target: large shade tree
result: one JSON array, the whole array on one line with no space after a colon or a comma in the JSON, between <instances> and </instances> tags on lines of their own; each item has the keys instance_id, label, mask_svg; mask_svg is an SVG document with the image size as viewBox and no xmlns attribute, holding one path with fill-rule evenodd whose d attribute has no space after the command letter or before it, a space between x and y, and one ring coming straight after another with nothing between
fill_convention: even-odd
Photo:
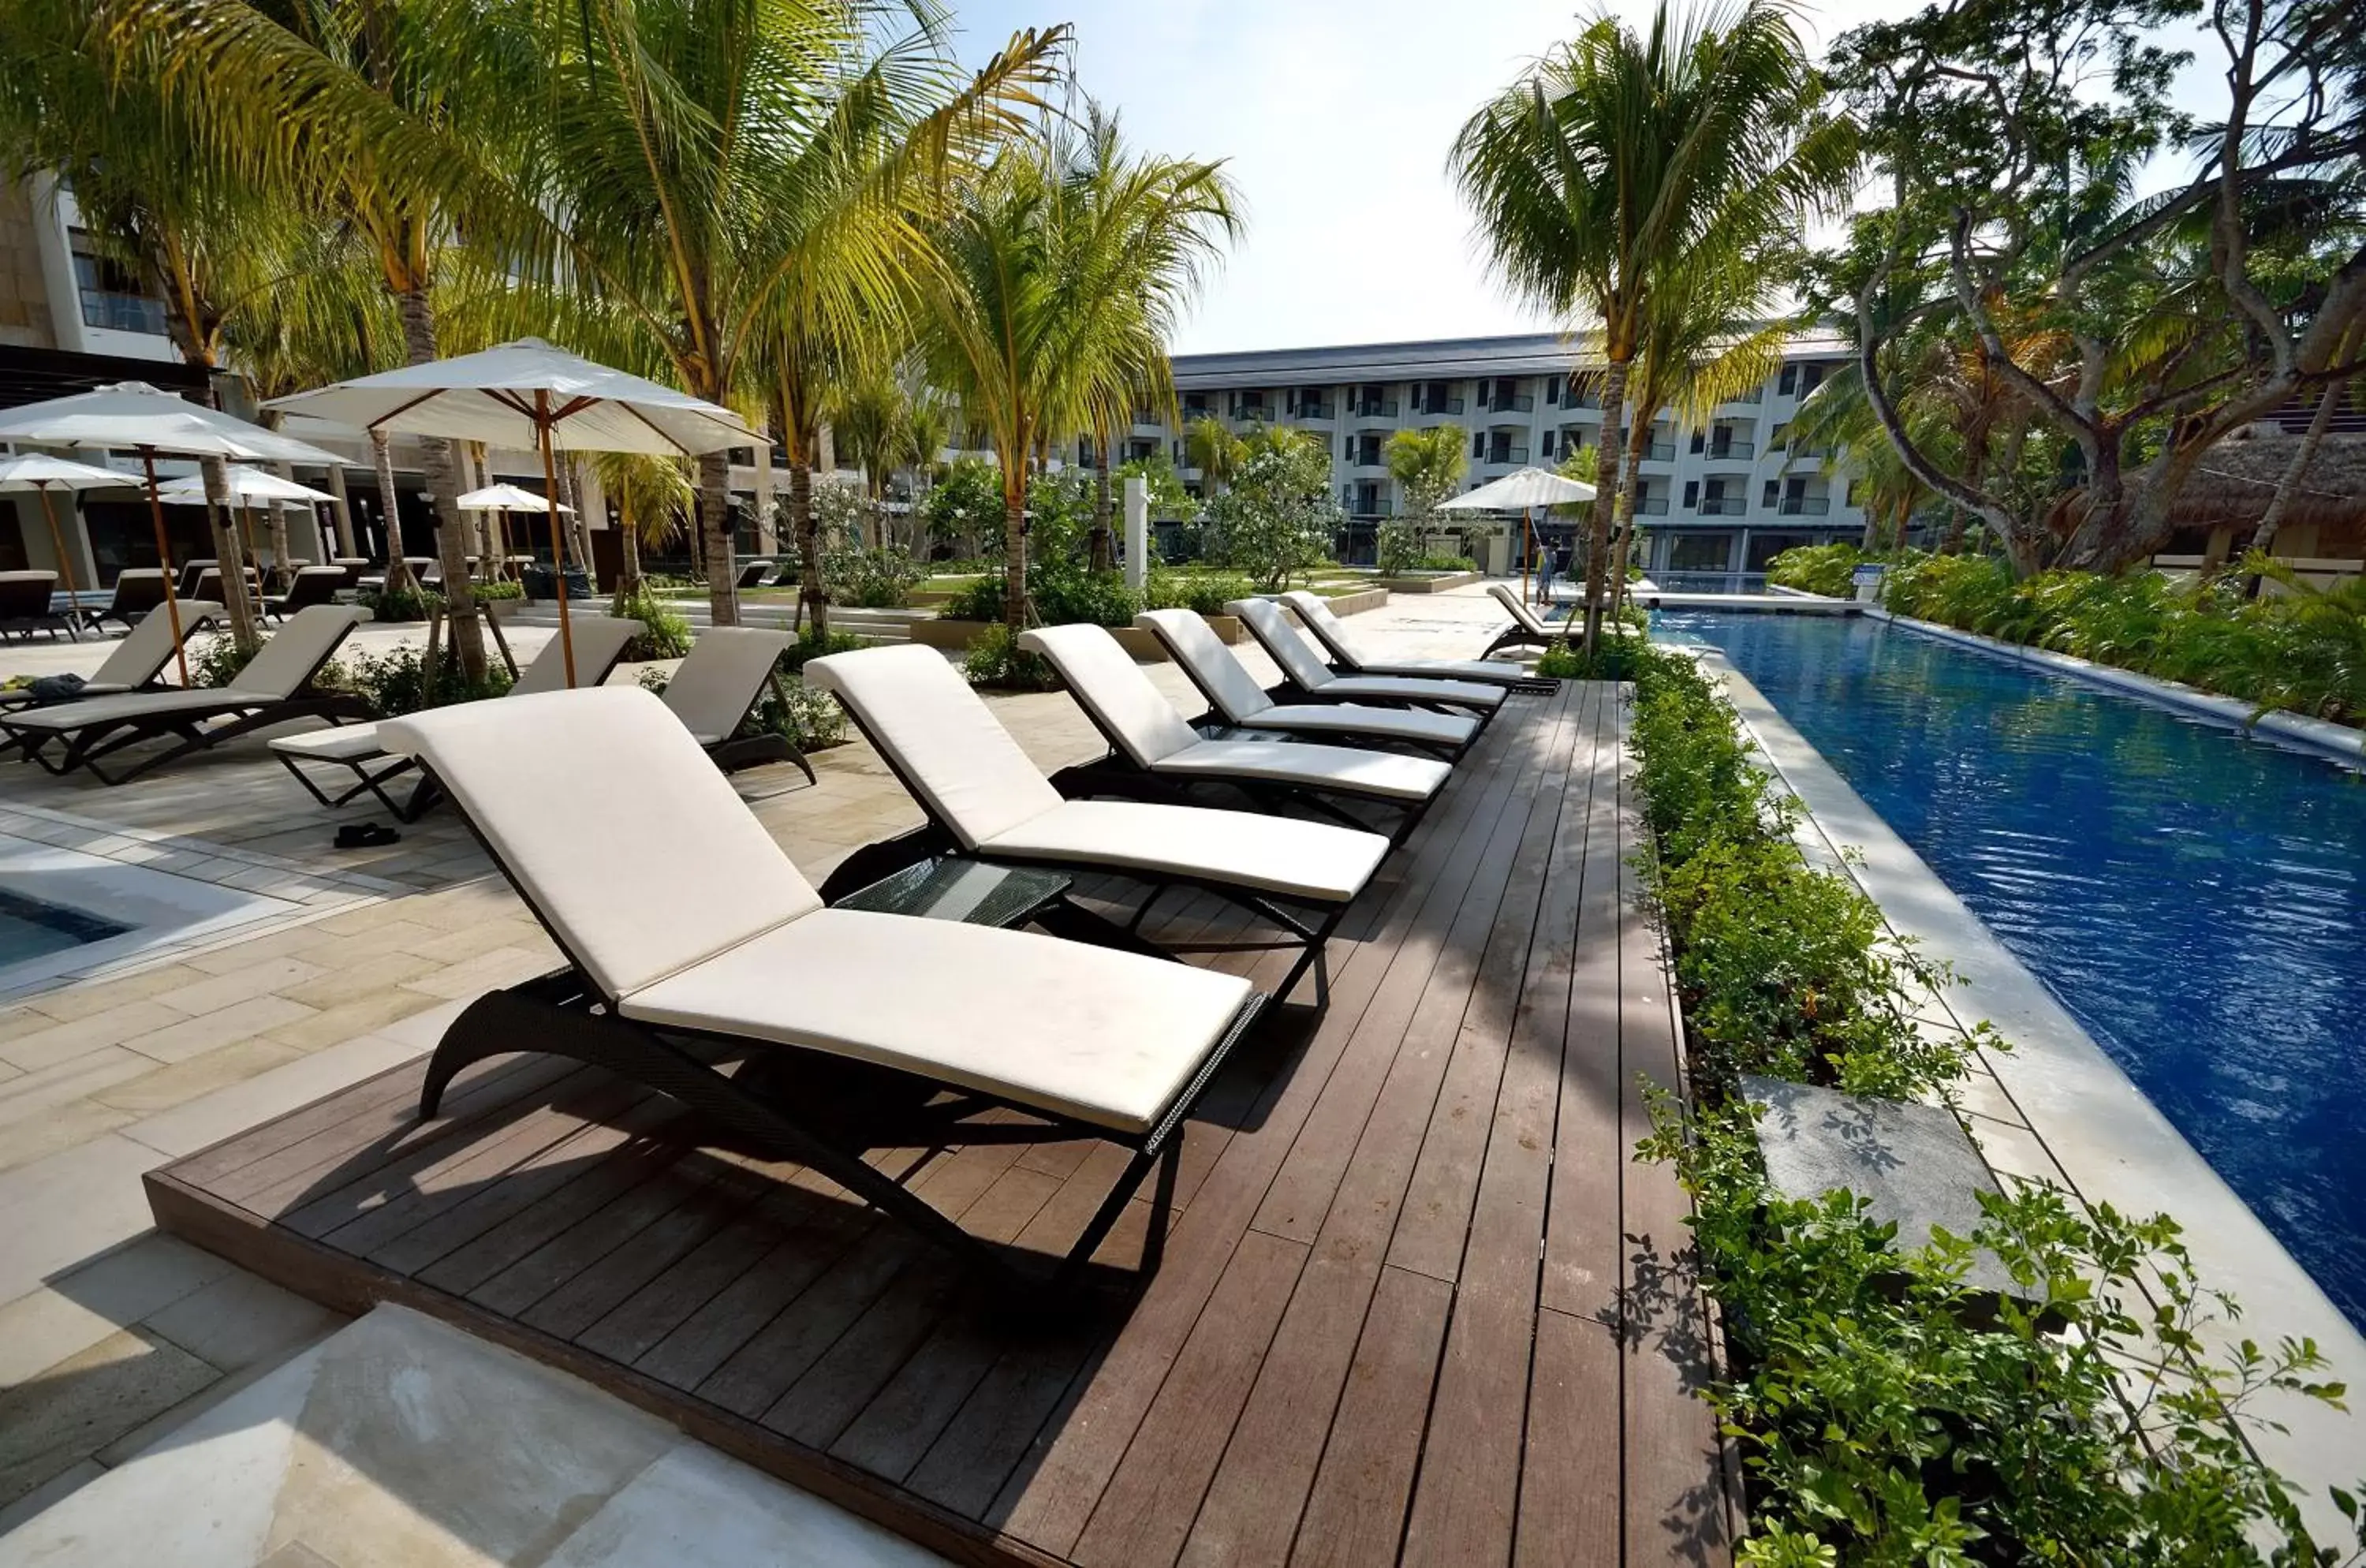
<instances>
[{"instance_id":1,"label":"large shade tree","mask_svg":"<svg viewBox=\"0 0 2366 1568\"><path fill-rule=\"evenodd\" d=\"M1671 255L1694 255L1797 227L1806 214L1844 193L1855 158L1846 125L1823 115L1821 82L1782 0L1752 0L1675 17L1663 2L1642 34L1606 15L1545 56L1462 127L1450 163L1496 274L1521 297L1565 319L1589 318L1599 333L1604 418L1586 570L1586 641L1597 636L1624 446L1629 376L1650 333L1655 275Z\"/></svg>"}]
</instances>

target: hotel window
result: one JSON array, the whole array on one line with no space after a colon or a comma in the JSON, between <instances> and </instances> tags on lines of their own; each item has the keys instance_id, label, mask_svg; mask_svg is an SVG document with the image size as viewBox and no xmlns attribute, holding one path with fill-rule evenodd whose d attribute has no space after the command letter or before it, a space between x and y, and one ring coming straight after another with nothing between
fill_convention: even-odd
<instances>
[{"instance_id":1,"label":"hotel window","mask_svg":"<svg viewBox=\"0 0 2366 1568\"><path fill-rule=\"evenodd\" d=\"M75 228L70 234L72 258L83 322L90 327L162 336L168 333L163 302L146 295L133 273L112 259L98 254L87 231Z\"/></svg>"},{"instance_id":2,"label":"hotel window","mask_svg":"<svg viewBox=\"0 0 2366 1568\"><path fill-rule=\"evenodd\" d=\"M1698 480L1687 480L1684 485L1683 505L1688 510L1696 509L1699 497L1700 487Z\"/></svg>"},{"instance_id":3,"label":"hotel window","mask_svg":"<svg viewBox=\"0 0 2366 1568\"><path fill-rule=\"evenodd\" d=\"M1774 508L1778 502L1780 492L1779 480L1770 479L1764 482L1762 503L1765 508Z\"/></svg>"},{"instance_id":4,"label":"hotel window","mask_svg":"<svg viewBox=\"0 0 2366 1568\"><path fill-rule=\"evenodd\" d=\"M1786 364L1781 370L1778 384L1778 395L1789 396L1797 392L1799 367L1796 364Z\"/></svg>"}]
</instances>

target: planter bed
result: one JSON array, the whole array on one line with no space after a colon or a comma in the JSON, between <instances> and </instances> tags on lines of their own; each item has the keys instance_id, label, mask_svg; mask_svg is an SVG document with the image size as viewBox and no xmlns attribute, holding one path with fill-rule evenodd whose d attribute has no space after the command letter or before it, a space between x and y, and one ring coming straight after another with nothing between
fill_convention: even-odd
<instances>
[{"instance_id":1,"label":"planter bed","mask_svg":"<svg viewBox=\"0 0 2366 1568\"><path fill-rule=\"evenodd\" d=\"M1404 577L1380 579L1380 586L1391 592L1423 594L1440 592L1484 581L1483 574L1477 571L1457 571L1451 572L1427 573Z\"/></svg>"},{"instance_id":2,"label":"planter bed","mask_svg":"<svg viewBox=\"0 0 2366 1568\"><path fill-rule=\"evenodd\" d=\"M909 640L927 646L948 650L964 650L992 623L939 618L915 620L909 626ZM1165 652L1152 635L1129 626L1109 628L1112 635L1137 662L1164 662ZM1242 642L1245 634L1239 618L1226 615L1203 616L1221 641L1232 646Z\"/></svg>"}]
</instances>

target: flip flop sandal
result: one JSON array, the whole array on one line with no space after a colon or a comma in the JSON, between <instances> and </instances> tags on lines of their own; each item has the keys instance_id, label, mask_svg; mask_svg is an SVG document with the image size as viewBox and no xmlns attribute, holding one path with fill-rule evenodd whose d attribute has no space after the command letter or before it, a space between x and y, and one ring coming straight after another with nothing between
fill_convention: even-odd
<instances>
[{"instance_id":1,"label":"flip flop sandal","mask_svg":"<svg viewBox=\"0 0 2366 1568\"><path fill-rule=\"evenodd\" d=\"M339 829L335 840L335 848L350 849L385 845L400 841L401 834L391 828L377 823L348 824Z\"/></svg>"}]
</instances>

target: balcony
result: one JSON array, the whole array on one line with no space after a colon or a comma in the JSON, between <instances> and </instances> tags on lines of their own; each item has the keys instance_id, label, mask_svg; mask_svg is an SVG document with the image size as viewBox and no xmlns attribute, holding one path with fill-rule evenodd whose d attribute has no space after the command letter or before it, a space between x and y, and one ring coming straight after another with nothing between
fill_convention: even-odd
<instances>
[{"instance_id":1,"label":"balcony","mask_svg":"<svg viewBox=\"0 0 2366 1568\"><path fill-rule=\"evenodd\" d=\"M1289 416L1296 419L1328 421L1335 418L1335 405L1325 400L1300 400L1288 406Z\"/></svg>"},{"instance_id":2,"label":"balcony","mask_svg":"<svg viewBox=\"0 0 2366 1568\"><path fill-rule=\"evenodd\" d=\"M1417 413L1434 415L1459 415L1464 412L1466 404L1462 397L1440 397L1428 399L1416 403L1415 408Z\"/></svg>"},{"instance_id":3,"label":"balcony","mask_svg":"<svg viewBox=\"0 0 2366 1568\"><path fill-rule=\"evenodd\" d=\"M1399 404L1395 399L1361 399L1353 405L1355 417L1393 419L1398 417Z\"/></svg>"},{"instance_id":4,"label":"balcony","mask_svg":"<svg viewBox=\"0 0 2366 1568\"><path fill-rule=\"evenodd\" d=\"M1501 399L1491 401L1482 399L1481 405L1482 412L1532 412L1536 402L1532 394L1516 394L1507 399Z\"/></svg>"},{"instance_id":5,"label":"balcony","mask_svg":"<svg viewBox=\"0 0 2366 1568\"><path fill-rule=\"evenodd\" d=\"M1132 426L1138 429L1149 429L1155 430L1163 428L1165 423L1156 410L1137 408L1132 411L1131 419Z\"/></svg>"},{"instance_id":6,"label":"balcony","mask_svg":"<svg viewBox=\"0 0 2366 1568\"><path fill-rule=\"evenodd\" d=\"M1706 457L1711 460L1747 460L1754 456L1754 444L1748 440L1730 440L1723 443L1711 442L1707 448Z\"/></svg>"},{"instance_id":7,"label":"balcony","mask_svg":"<svg viewBox=\"0 0 2366 1568\"><path fill-rule=\"evenodd\" d=\"M1631 508L1633 513L1639 515L1666 515L1669 510L1668 499L1663 496L1647 496L1634 502Z\"/></svg>"},{"instance_id":8,"label":"balcony","mask_svg":"<svg viewBox=\"0 0 2366 1568\"><path fill-rule=\"evenodd\" d=\"M1488 465L1524 465L1529 461L1529 449L1524 446L1499 446L1490 447L1480 461Z\"/></svg>"},{"instance_id":9,"label":"balcony","mask_svg":"<svg viewBox=\"0 0 2366 1568\"><path fill-rule=\"evenodd\" d=\"M1805 515L1819 516L1828 514L1831 509L1831 499L1827 496L1813 497L1789 496L1782 499L1777 511L1783 515Z\"/></svg>"},{"instance_id":10,"label":"balcony","mask_svg":"<svg viewBox=\"0 0 2366 1568\"><path fill-rule=\"evenodd\" d=\"M1737 496L1706 497L1697 503L1696 511L1703 515L1720 515L1740 516L1747 513L1746 499Z\"/></svg>"},{"instance_id":11,"label":"balcony","mask_svg":"<svg viewBox=\"0 0 2366 1568\"><path fill-rule=\"evenodd\" d=\"M1644 448L1643 460L1658 462L1673 461L1676 452L1675 443L1670 441L1651 441Z\"/></svg>"},{"instance_id":12,"label":"balcony","mask_svg":"<svg viewBox=\"0 0 2366 1568\"><path fill-rule=\"evenodd\" d=\"M1393 515L1393 501L1391 497L1373 495L1358 495L1349 499L1348 509L1351 516L1358 518L1386 518Z\"/></svg>"}]
</instances>

